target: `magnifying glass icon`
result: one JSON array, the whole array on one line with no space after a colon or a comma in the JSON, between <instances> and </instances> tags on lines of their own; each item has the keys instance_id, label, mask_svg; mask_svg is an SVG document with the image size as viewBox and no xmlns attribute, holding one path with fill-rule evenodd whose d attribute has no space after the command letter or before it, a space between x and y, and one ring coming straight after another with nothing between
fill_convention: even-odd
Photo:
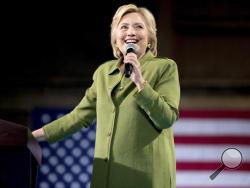
<instances>
[{"instance_id":1,"label":"magnifying glass icon","mask_svg":"<svg viewBox=\"0 0 250 188\"><path fill-rule=\"evenodd\" d=\"M234 169L238 168L241 164L243 159L242 154L238 149L234 148L229 148L223 151L221 158L221 165L214 173L210 175L210 179L213 180L214 180L219 173L226 168L226 167L230 169Z\"/></svg>"}]
</instances>

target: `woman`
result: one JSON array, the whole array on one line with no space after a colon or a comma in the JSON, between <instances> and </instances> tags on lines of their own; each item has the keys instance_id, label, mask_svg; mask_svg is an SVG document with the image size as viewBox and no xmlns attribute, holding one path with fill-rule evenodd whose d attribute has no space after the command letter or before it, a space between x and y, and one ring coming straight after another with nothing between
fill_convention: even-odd
<instances>
[{"instance_id":1,"label":"woman","mask_svg":"<svg viewBox=\"0 0 250 188\"><path fill-rule=\"evenodd\" d=\"M174 61L166 58L157 58L157 44L155 20L152 14L145 8L139 8L132 4L120 6L113 18L111 26L111 43L114 55L117 59L106 62L97 68L94 74L92 86L87 90L85 95L79 105L74 108L72 112L57 120L44 126L43 128L33 131L33 135L39 140L46 140L50 143L55 142L77 131L83 127L87 127L96 119L96 140L91 188L175 188L175 155L172 124L178 119L178 110L180 94L180 90L177 67ZM129 78L124 76L125 66L128 63L132 65L132 72ZM127 51L128 47L132 43L133 48L132 52Z\"/></svg>"}]
</instances>

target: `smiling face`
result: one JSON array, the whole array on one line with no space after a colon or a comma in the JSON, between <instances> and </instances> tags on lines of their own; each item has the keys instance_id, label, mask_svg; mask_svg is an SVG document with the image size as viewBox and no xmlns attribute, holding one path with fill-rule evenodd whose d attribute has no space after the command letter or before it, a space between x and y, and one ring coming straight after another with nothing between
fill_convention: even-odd
<instances>
[{"instance_id":1,"label":"smiling face","mask_svg":"<svg viewBox=\"0 0 250 188\"><path fill-rule=\"evenodd\" d=\"M134 43L136 46L136 52L138 59L142 57L145 53L147 48L148 42L148 32L144 21L142 16L138 13L134 12L135 13L129 13L124 15L118 25L116 32L116 46L122 53L124 57L126 54L126 44L130 43Z\"/></svg>"}]
</instances>

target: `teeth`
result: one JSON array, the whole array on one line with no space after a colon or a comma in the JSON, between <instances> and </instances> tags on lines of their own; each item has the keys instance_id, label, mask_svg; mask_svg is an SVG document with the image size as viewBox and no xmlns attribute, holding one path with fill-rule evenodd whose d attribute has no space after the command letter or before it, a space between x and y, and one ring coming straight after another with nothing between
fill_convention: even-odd
<instances>
[{"instance_id":1,"label":"teeth","mask_svg":"<svg viewBox=\"0 0 250 188\"><path fill-rule=\"evenodd\" d=\"M126 40L126 43L136 43L138 41L134 40Z\"/></svg>"}]
</instances>

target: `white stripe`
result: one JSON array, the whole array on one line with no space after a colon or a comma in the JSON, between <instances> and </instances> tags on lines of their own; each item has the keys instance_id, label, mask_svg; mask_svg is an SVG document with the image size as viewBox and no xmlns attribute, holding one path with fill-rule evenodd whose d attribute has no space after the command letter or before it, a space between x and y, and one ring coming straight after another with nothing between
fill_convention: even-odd
<instances>
[{"instance_id":1,"label":"white stripe","mask_svg":"<svg viewBox=\"0 0 250 188\"><path fill-rule=\"evenodd\" d=\"M250 146L238 145L208 145L190 144L176 144L176 156L177 162L180 161L195 162L199 161L200 162L204 161L209 162L214 161L212 162L217 162L221 161L221 156L224 150L228 148L235 148L239 150L242 154L243 159L243 163L246 162L250 162Z\"/></svg>"},{"instance_id":2,"label":"white stripe","mask_svg":"<svg viewBox=\"0 0 250 188\"><path fill-rule=\"evenodd\" d=\"M250 185L250 172L236 172L238 171L230 172L223 171L213 180L212 180L208 177L214 172L212 171L177 171L177 175L176 179L177 187L178 188L178 186L186 186L199 187L199 188L204 186L209 187L219 186L228 187L232 187L232 186L236 187L245 186L245 187Z\"/></svg>"},{"instance_id":3,"label":"white stripe","mask_svg":"<svg viewBox=\"0 0 250 188\"><path fill-rule=\"evenodd\" d=\"M177 135L211 135L216 136L225 135L246 136L250 136L250 119L236 119L222 118L218 119L206 118L182 118L177 121L174 126L174 134Z\"/></svg>"}]
</instances>

